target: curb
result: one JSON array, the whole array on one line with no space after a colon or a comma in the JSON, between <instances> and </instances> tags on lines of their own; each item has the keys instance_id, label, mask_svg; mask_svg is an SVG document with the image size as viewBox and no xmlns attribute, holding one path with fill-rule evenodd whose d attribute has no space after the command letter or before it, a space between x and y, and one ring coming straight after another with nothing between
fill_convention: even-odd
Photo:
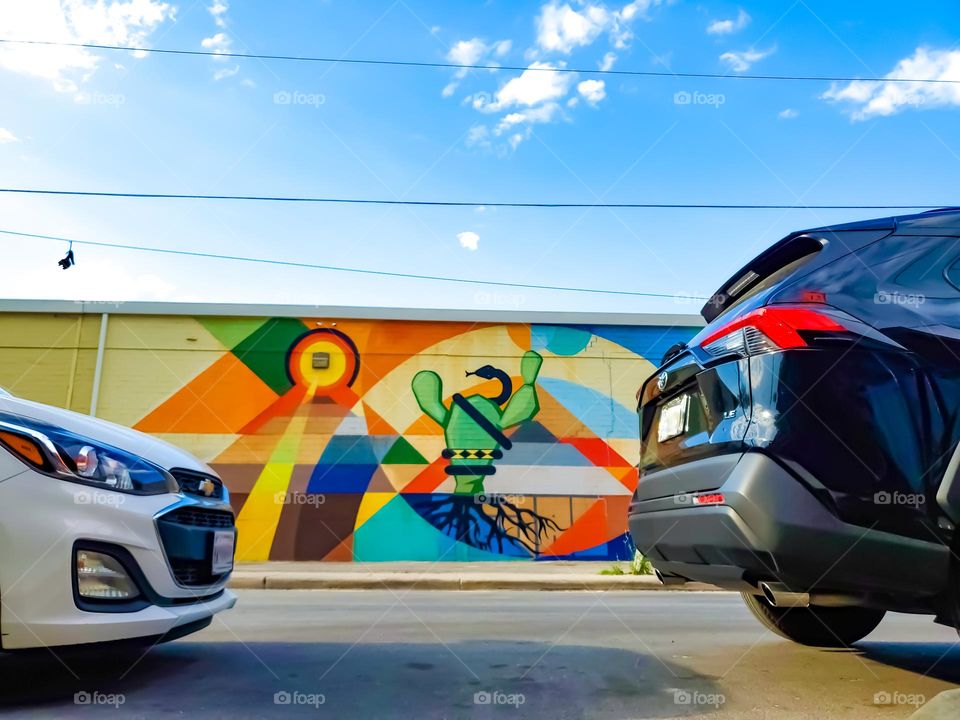
<instances>
[{"instance_id":1,"label":"curb","mask_svg":"<svg viewBox=\"0 0 960 720\"><path fill-rule=\"evenodd\" d=\"M464 591L504 590L571 591L715 591L720 589L703 583L665 586L653 576L626 576L572 575L552 577L518 577L509 575L384 573L308 573L284 572L262 573L234 571L229 583L230 589L321 590L382 590L386 589Z\"/></svg>"},{"instance_id":2,"label":"curb","mask_svg":"<svg viewBox=\"0 0 960 720\"><path fill-rule=\"evenodd\" d=\"M936 696L928 703L914 714L910 716L910 720L952 720L960 715L960 690L951 690L942 692Z\"/></svg>"}]
</instances>

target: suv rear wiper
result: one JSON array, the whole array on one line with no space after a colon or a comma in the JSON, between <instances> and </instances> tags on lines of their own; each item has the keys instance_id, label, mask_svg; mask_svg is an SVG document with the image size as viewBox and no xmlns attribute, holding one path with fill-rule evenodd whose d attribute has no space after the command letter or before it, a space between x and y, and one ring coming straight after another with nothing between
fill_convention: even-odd
<instances>
[{"instance_id":1,"label":"suv rear wiper","mask_svg":"<svg viewBox=\"0 0 960 720\"><path fill-rule=\"evenodd\" d=\"M680 354L687 349L687 344L683 342L678 342L670 347L664 354L660 364L660 368L665 365Z\"/></svg>"}]
</instances>

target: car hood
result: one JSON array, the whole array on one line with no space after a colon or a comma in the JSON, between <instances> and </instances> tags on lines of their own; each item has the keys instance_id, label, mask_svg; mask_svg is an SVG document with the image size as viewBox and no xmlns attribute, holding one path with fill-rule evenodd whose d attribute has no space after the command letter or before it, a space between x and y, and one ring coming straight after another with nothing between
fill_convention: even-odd
<instances>
[{"instance_id":1,"label":"car hood","mask_svg":"<svg viewBox=\"0 0 960 720\"><path fill-rule=\"evenodd\" d=\"M54 425L103 444L112 446L136 455L165 469L180 468L209 473L213 471L189 453L173 445L143 433L109 422L70 411L6 395L0 393L0 411Z\"/></svg>"}]
</instances>

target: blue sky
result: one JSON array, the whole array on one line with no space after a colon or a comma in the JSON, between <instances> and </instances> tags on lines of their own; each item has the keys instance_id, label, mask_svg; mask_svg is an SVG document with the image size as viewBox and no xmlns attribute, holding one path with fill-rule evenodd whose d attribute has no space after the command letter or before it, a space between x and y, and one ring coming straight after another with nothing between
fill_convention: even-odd
<instances>
[{"instance_id":1,"label":"blue sky","mask_svg":"<svg viewBox=\"0 0 960 720\"><path fill-rule=\"evenodd\" d=\"M0 58L0 186L112 191L295 195L488 201L925 204L955 203L960 171L960 86L704 80L376 67L152 55L3 45ZM310 2L21 0L2 4L3 37L157 47L529 66L880 77L892 74L960 80L960 5L946 0L915 7L891 2L591 2L371 0ZM749 258L790 230L881 214L875 211L544 210L293 205L0 196L1 229L122 243L435 275L687 295L709 294ZM291 303L516 309L696 312L695 302L471 286L77 248L77 267L65 272L56 267L65 245L1 236L5 297Z\"/></svg>"}]
</instances>

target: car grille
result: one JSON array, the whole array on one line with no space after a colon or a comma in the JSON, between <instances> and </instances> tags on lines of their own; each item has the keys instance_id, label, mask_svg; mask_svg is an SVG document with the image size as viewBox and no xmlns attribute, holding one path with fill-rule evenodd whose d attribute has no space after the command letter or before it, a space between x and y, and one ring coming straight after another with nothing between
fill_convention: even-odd
<instances>
[{"instance_id":1,"label":"car grille","mask_svg":"<svg viewBox=\"0 0 960 720\"><path fill-rule=\"evenodd\" d=\"M235 527L234 516L230 511L183 505L157 518L157 525L171 571L178 584L189 587L211 585L220 581L225 574L212 574L211 569L212 537L215 530L231 529Z\"/></svg>"},{"instance_id":2,"label":"car grille","mask_svg":"<svg viewBox=\"0 0 960 720\"><path fill-rule=\"evenodd\" d=\"M194 507L181 507L163 516L160 521L195 527L222 529L228 529L234 527L234 516L232 512Z\"/></svg>"},{"instance_id":3,"label":"car grille","mask_svg":"<svg viewBox=\"0 0 960 720\"><path fill-rule=\"evenodd\" d=\"M171 474L176 479L184 493L200 497L216 499L222 499L224 495L224 491L223 482L215 476L190 470L180 469L170 469ZM212 483L213 487L209 495L201 490L201 489L207 482Z\"/></svg>"},{"instance_id":4,"label":"car grille","mask_svg":"<svg viewBox=\"0 0 960 720\"><path fill-rule=\"evenodd\" d=\"M176 562L172 567L175 578L180 585L192 587L195 586L204 586L216 583L223 576L217 575L212 575L210 572L209 563L204 562L184 561Z\"/></svg>"}]
</instances>

